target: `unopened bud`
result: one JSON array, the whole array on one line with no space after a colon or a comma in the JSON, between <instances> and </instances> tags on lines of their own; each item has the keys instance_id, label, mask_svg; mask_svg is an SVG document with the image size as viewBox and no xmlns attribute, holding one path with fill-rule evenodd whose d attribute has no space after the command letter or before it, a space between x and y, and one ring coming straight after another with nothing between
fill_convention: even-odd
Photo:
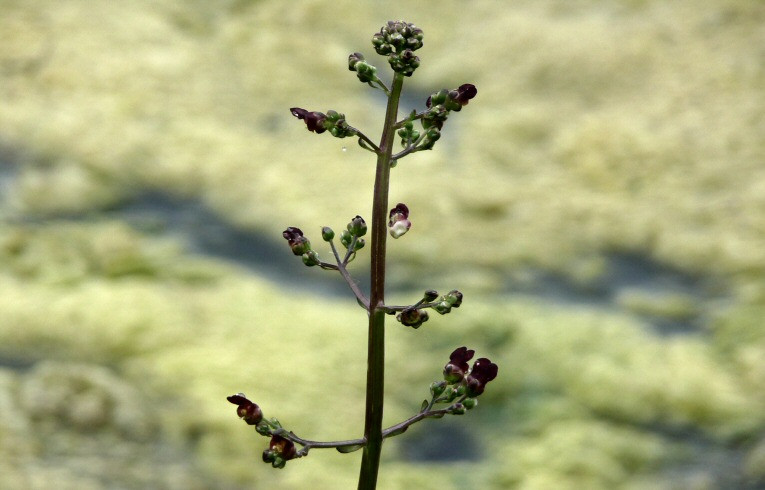
<instances>
[{"instance_id":1,"label":"unopened bud","mask_svg":"<svg viewBox=\"0 0 765 490\"><path fill-rule=\"evenodd\" d=\"M451 406L447 409L449 414L457 415L461 415L465 414L466 410L466 407L461 403L455 403L455 404Z\"/></svg>"},{"instance_id":2,"label":"unopened bud","mask_svg":"<svg viewBox=\"0 0 765 490\"><path fill-rule=\"evenodd\" d=\"M334 239L335 234L333 230L329 227L323 227L322 230L322 239L327 242L329 242Z\"/></svg>"},{"instance_id":3,"label":"unopened bud","mask_svg":"<svg viewBox=\"0 0 765 490\"><path fill-rule=\"evenodd\" d=\"M346 249L350 246L352 239L351 233L347 230L342 230L340 234L340 239L341 243Z\"/></svg>"},{"instance_id":4,"label":"unopened bud","mask_svg":"<svg viewBox=\"0 0 765 490\"><path fill-rule=\"evenodd\" d=\"M451 290L444 298L452 307L457 308L461 305L463 299L463 295L460 291L456 290Z\"/></svg>"},{"instance_id":5,"label":"unopened bud","mask_svg":"<svg viewBox=\"0 0 765 490\"><path fill-rule=\"evenodd\" d=\"M451 310L452 306L449 302L445 301L441 301L432 308L437 312L442 315L449 313Z\"/></svg>"},{"instance_id":6,"label":"unopened bud","mask_svg":"<svg viewBox=\"0 0 765 490\"><path fill-rule=\"evenodd\" d=\"M466 398L462 403L467 410L470 410L476 407L479 401L475 398Z\"/></svg>"},{"instance_id":7,"label":"unopened bud","mask_svg":"<svg viewBox=\"0 0 765 490\"><path fill-rule=\"evenodd\" d=\"M444 381L438 381L440 382L435 382L431 383L430 387L430 391L433 397L437 397L444 393L445 389L446 391L447 383Z\"/></svg>"},{"instance_id":8,"label":"unopened bud","mask_svg":"<svg viewBox=\"0 0 765 490\"><path fill-rule=\"evenodd\" d=\"M315 266L320 264L320 260L318 255L315 251L311 250L303 255L302 259L305 265L310 267Z\"/></svg>"},{"instance_id":9,"label":"unopened bud","mask_svg":"<svg viewBox=\"0 0 765 490\"><path fill-rule=\"evenodd\" d=\"M410 307L405 309L400 313L396 317L403 325L412 327L416 329L429 319L428 313L426 311Z\"/></svg>"},{"instance_id":10,"label":"unopened bud","mask_svg":"<svg viewBox=\"0 0 765 490\"><path fill-rule=\"evenodd\" d=\"M348 223L347 228L351 235L355 236L360 237L365 235L367 231L367 226L363 218L358 215Z\"/></svg>"}]
</instances>

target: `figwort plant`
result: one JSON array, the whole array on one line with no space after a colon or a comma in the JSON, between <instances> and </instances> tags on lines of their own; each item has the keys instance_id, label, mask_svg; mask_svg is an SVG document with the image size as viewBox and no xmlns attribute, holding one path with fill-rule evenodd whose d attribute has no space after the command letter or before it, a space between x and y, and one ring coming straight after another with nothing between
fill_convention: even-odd
<instances>
[{"instance_id":1,"label":"figwort plant","mask_svg":"<svg viewBox=\"0 0 765 490\"><path fill-rule=\"evenodd\" d=\"M390 87L377 76L377 68L369 63L361 53L350 54L348 65L360 81L384 92L388 99L383 130L378 144L346 121L344 114L331 110L325 113L291 107L291 113L306 124L309 131L319 134L326 132L337 138L358 138L359 146L377 156L371 227L359 216L355 216L337 236L329 226L321 228L321 239L328 244L332 259L326 263L298 227L288 227L283 234L294 254L301 257L305 265L340 273L368 316L368 359L364 435L360 439L328 442L304 439L284 428L276 418L265 418L260 407L241 393L227 397L228 401L237 406L237 415L263 436L270 437L270 442L263 454L263 461L281 469L289 460L306 456L311 448L335 448L344 454L363 449L358 489L375 489L383 440L403 433L412 425L424 419L463 414L477 405L477 398L497 375L498 367L487 358L479 358L469 367L475 352L463 346L454 350L443 370L443 379L430 384L430 398L423 401L417 414L388 428L382 428L384 397L385 321L387 315L393 315L402 325L416 329L429 319L428 309L443 315L461 306L463 295L456 289L442 295L429 289L414 304L399 306L385 304L386 239L388 234L397 239L407 233L411 226L408 206L400 202L389 210L388 195L391 169L405 156L423 150L431 150L439 139L444 125L452 112L458 112L478 94L475 85L464 84L455 89L442 89L428 97L425 110L410 112L404 119L398 120L398 107L405 78L411 76L421 63L414 52L423 46L423 31L411 23L390 20L372 38L373 47L378 54L386 57L394 73ZM371 268L370 295L366 297L348 272L348 267L365 244L368 230L370 237ZM397 152L393 151L396 134L403 149ZM342 246L340 252L335 242L336 237Z\"/></svg>"}]
</instances>

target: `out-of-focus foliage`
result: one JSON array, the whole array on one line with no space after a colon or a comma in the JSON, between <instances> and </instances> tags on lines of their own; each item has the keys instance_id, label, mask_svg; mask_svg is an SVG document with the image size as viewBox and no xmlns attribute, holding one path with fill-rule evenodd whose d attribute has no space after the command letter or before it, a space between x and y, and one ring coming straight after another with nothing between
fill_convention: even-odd
<instances>
[{"instance_id":1,"label":"out-of-focus foliage","mask_svg":"<svg viewBox=\"0 0 765 490\"><path fill-rule=\"evenodd\" d=\"M406 86L404 110L423 109L429 93L474 82L479 96L446 129L437 149L412 156L393 169L391 201L408 203L412 232L390 246L391 301L412 302L427 288L463 290L466 302L454 315L434 318L417 332L389 325L386 422L392 424L414 413L454 347L465 344L500 365L500 374L467 417L422 422L386 445L379 488L658 489L744 488L765 483L765 64L765 4L743 0L603 1L528 0L499 5L491 0L426 2L290 1L263 0L90 2L82 0L0 0L0 442L0 488L305 488L354 488L358 457L317 450L279 473L259 461L266 441L240 423L225 396L242 391L303 438L354 439L362 428L366 352L365 317L337 277L313 283L320 271L301 269L280 236L286 226L299 226L318 245L321 225L340 227L356 214L369 216L373 158L351 142L308 133L288 112L289 107L339 111L370 136L379 131L384 101L347 71L347 54L360 50L375 63L369 37L385 20L404 18L426 31L421 66ZM363 250L355 270L364 276Z\"/></svg>"}]
</instances>

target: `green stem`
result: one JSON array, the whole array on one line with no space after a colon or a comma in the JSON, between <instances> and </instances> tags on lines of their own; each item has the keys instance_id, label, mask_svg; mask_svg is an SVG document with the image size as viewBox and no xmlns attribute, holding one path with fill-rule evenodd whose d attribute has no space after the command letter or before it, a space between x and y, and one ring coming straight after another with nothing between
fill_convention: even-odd
<instances>
[{"instance_id":1,"label":"green stem","mask_svg":"<svg viewBox=\"0 0 765 490\"><path fill-rule=\"evenodd\" d=\"M391 87L377 162L374 189L371 235L371 281L369 310L368 359L364 437L367 443L364 447L359 477L358 490L374 490L376 486L383 438L382 426L384 398L385 316L384 305L386 250L388 210L388 198L392 151L395 134L395 126L404 77L401 73L395 73Z\"/></svg>"}]
</instances>

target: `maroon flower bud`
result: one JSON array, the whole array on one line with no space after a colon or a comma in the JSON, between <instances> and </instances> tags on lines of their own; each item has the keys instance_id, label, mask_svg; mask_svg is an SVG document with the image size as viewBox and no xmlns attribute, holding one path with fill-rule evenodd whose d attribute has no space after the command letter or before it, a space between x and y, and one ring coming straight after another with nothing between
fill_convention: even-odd
<instances>
[{"instance_id":1,"label":"maroon flower bud","mask_svg":"<svg viewBox=\"0 0 765 490\"><path fill-rule=\"evenodd\" d=\"M278 435L273 435L269 445L269 450L274 454L286 461L295 458L296 454L296 449L294 443L288 439Z\"/></svg>"},{"instance_id":2,"label":"maroon flower bud","mask_svg":"<svg viewBox=\"0 0 765 490\"><path fill-rule=\"evenodd\" d=\"M247 399L243 392L238 394L226 397L230 403L237 405L237 415L245 421L249 425L257 425L262 420L263 416L262 411L258 405Z\"/></svg>"},{"instance_id":3,"label":"maroon flower bud","mask_svg":"<svg viewBox=\"0 0 765 490\"><path fill-rule=\"evenodd\" d=\"M308 130L318 134L323 133L326 129L324 126L324 122L326 118L326 115L320 112L310 112L301 108L291 108L290 110L293 116L297 117L299 119L304 120L307 126Z\"/></svg>"},{"instance_id":4,"label":"maroon flower bud","mask_svg":"<svg viewBox=\"0 0 765 490\"><path fill-rule=\"evenodd\" d=\"M394 238L398 238L407 233L411 226L411 222L408 220L409 210L407 206L402 203L398 203L394 208L390 210L389 217L389 223L388 223L390 235Z\"/></svg>"},{"instance_id":5,"label":"maroon flower bud","mask_svg":"<svg viewBox=\"0 0 765 490\"><path fill-rule=\"evenodd\" d=\"M287 240L292 252L296 255L302 255L311 251L311 245L309 240L303 236L303 232L299 228L293 227L288 227L283 233L283 237Z\"/></svg>"},{"instance_id":6,"label":"maroon flower bud","mask_svg":"<svg viewBox=\"0 0 765 490\"><path fill-rule=\"evenodd\" d=\"M429 315L426 311L418 309L411 307L405 309L400 313L396 317L403 325L412 327L416 329L429 319Z\"/></svg>"},{"instance_id":7,"label":"maroon flower bud","mask_svg":"<svg viewBox=\"0 0 765 490\"><path fill-rule=\"evenodd\" d=\"M496 378L498 371L498 366L486 358L480 358L475 362L471 371L467 378L467 388L466 392L469 397L476 397L483 393L486 384Z\"/></svg>"},{"instance_id":8,"label":"maroon flower bud","mask_svg":"<svg viewBox=\"0 0 765 490\"><path fill-rule=\"evenodd\" d=\"M455 384L462 381L469 368L468 360L471 360L474 354L474 350L469 350L464 346L457 349L451 354L449 363L444 368L444 379L450 384Z\"/></svg>"},{"instance_id":9,"label":"maroon flower bud","mask_svg":"<svg viewBox=\"0 0 765 490\"><path fill-rule=\"evenodd\" d=\"M423 296L422 301L427 302L431 302L438 298L438 292L434 290L426 290Z\"/></svg>"}]
</instances>

